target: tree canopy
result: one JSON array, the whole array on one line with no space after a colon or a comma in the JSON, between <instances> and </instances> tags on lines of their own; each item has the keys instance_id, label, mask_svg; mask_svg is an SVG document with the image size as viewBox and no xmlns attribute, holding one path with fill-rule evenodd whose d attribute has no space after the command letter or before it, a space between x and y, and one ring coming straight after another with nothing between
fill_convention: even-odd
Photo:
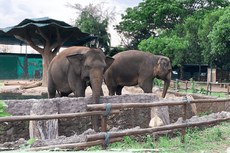
<instances>
[{"instance_id":1,"label":"tree canopy","mask_svg":"<svg viewBox=\"0 0 230 153\"><path fill-rule=\"evenodd\" d=\"M155 38L157 35L157 29L166 30L174 29L176 25L185 23L185 19L189 17L189 16L193 16L197 19L201 19L205 14L210 12L215 9L224 7L229 6L230 3L226 0L188 0L184 1L166 0L146 0L143 2L139 3L139 5L133 8L127 8L125 12L127 14L122 14L122 21L115 28L122 37L127 40L128 44L126 43L127 48L133 49L137 49L140 42L147 39L151 36Z\"/></svg>"},{"instance_id":2,"label":"tree canopy","mask_svg":"<svg viewBox=\"0 0 230 153\"><path fill-rule=\"evenodd\" d=\"M93 36L98 36L98 38L92 42L86 44L86 46L91 47L99 48L103 50L106 54L109 52L111 44L111 36L109 32L108 31L108 27L109 23L115 20L115 17L116 13L114 8L111 12L108 7L106 10L104 7L105 2L102 2L97 4L89 3L90 4L84 7L80 4L73 4L75 5L68 4L67 6L72 8L75 9L78 15L76 19L75 26L79 27L82 31L88 32Z\"/></svg>"}]
</instances>

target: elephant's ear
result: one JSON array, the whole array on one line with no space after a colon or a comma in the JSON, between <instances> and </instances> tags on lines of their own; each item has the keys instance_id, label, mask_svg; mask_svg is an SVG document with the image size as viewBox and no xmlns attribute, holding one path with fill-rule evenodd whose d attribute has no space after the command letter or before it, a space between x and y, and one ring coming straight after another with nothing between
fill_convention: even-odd
<instances>
[{"instance_id":1,"label":"elephant's ear","mask_svg":"<svg viewBox=\"0 0 230 153\"><path fill-rule=\"evenodd\" d=\"M105 63L106 61L106 66L104 70L104 72L111 66L114 61L114 58L107 56L106 55Z\"/></svg>"},{"instance_id":2,"label":"elephant's ear","mask_svg":"<svg viewBox=\"0 0 230 153\"><path fill-rule=\"evenodd\" d=\"M171 65L169 59L165 58L160 58L157 63L158 64L160 64L160 66L166 68L170 69L171 67Z\"/></svg>"},{"instance_id":3,"label":"elephant's ear","mask_svg":"<svg viewBox=\"0 0 230 153\"><path fill-rule=\"evenodd\" d=\"M83 59L83 54L74 54L72 55L67 55L66 57L70 63L73 67L76 73L79 74L81 73L81 62Z\"/></svg>"}]
</instances>

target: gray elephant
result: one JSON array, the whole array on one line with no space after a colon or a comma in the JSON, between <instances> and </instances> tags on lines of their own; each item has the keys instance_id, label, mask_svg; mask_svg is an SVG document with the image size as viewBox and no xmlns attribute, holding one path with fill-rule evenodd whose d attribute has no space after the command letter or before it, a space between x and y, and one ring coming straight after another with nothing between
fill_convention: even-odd
<instances>
[{"instance_id":1,"label":"gray elephant","mask_svg":"<svg viewBox=\"0 0 230 153\"><path fill-rule=\"evenodd\" d=\"M121 52L113 56L115 60L105 73L104 76L105 82L108 88L110 96L115 95L115 91L117 95L121 95L122 88L125 86L133 86L138 84L143 90L146 93L152 93L153 81L154 77L164 80L164 87L162 95L162 97L165 97L168 88L170 84L171 78L171 69L172 69L169 58L164 56L155 55L141 51L135 50L129 50L127 51Z\"/></svg>"},{"instance_id":2,"label":"gray elephant","mask_svg":"<svg viewBox=\"0 0 230 153\"><path fill-rule=\"evenodd\" d=\"M75 47L70 47L59 53L51 62L48 71L48 94L49 98L54 98L57 90L61 96L67 96L73 92L76 97L85 97L85 90L87 86L87 81L89 81L92 89L92 96L93 104L98 104L100 99L100 95L103 93L101 88L103 79L103 74L106 70L112 63L115 59L108 57L107 58L101 50L92 48L85 47L81 47L73 46ZM99 129L97 126L97 121L93 118L93 125L95 130Z\"/></svg>"}]
</instances>

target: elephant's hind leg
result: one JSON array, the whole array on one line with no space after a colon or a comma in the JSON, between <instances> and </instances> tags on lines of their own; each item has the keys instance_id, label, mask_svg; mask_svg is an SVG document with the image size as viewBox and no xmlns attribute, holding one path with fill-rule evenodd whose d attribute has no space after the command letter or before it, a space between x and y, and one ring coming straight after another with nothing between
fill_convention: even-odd
<instances>
[{"instance_id":1,"label":"elephant's hind leg","mask_svg":"<svg viewBox=\"0 0 230 153\"><path fill-rule=\"evenodd\" d=\"M48 98L54 98L56 95L56 89L55 84L52 79L49 78L48 81Z\"/></svg>"},{"instance_id":2,"label":"elephant's hind leg","mask_svg":"<svg viewBox=\"0 0 230 153\"><path fill-rule=\"evenodd\" d=\"M121 95L122 91L122 90L124 86L122 86L118 85L116 89L116 95Z\"/></svg>"},{"instance_id":3,"label":"elephant's hind leg","mask_svg":"<svg viewBox=\"0 0 230 153\"><path fill-rule=\"evenodd\" d=\"M48 84L48 98L54 98L56 95L56 88L54 87L50 87Z\"/></svg>"}]
</instances>

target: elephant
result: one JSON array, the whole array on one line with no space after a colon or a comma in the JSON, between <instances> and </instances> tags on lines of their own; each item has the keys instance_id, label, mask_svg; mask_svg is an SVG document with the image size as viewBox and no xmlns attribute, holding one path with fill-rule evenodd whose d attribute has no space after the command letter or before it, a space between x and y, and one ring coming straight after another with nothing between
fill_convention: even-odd
<instances>
[{"instance_id":1,"label":"elephant","mask_svg":"<svg viewBox=\"0 0 230 153\"><path fill-rule=\"evenodd\" d=\"M73 46L64 50L54 57L49 66L48 71L48 98L54 98L57 90L61 96L67 96L73 92L75 97L85 97L85 92L88 81L92 89L92 104L98 104L100 100L100 95L102 95L102 88L101 88L103 80L103 75L106 70L111 65L114 60L113 58L105 56L102 50L80 46ZM93 125L95 130L98 130L97 123L96 119L92 119Z\"/></svg>"},{"instance_id":2,"label":"elephant","mask_svg":"<svg viewBox=\"0 0 230 153\"><path fill-rule=\"evenodd\" d=\"M142 89L143 89L144 93L152 93L153 81L155 77L159 79L164 80L164 87L162 95L163 99L165 96L167 91L170 84L171 78L171 71L172 69L169 58L164 56L156 55L137 50L127 50L129 51L124 51L117 54L112 57L115 59L111 66L108 68L104 75L104 79L106 84L109 91L109 96L115 95L115 91L117 95L121 95L122 88L125 86L134 86L138 84Z\"/></svg>"}]
</instances>

